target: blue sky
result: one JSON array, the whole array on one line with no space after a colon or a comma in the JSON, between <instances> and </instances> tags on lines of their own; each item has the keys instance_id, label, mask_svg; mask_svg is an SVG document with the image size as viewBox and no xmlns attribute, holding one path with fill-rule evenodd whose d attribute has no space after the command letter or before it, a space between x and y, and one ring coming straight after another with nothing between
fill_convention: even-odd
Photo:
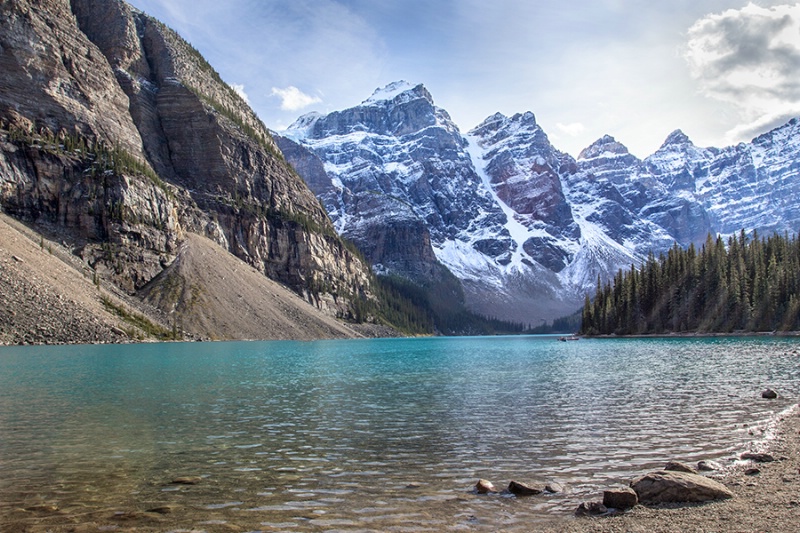
<instances>
[{"instance_id":1,"label":"blue sky","mask_svg":"<svg viewBox=\"0 0 800 533\"><path fill-rule=\"evenodd\" d=\"M397 80L426 84L437 105L447 110L464 133L492 114L532 111L557 148L574 156L602 135L610 134L641 158L653 153L672 130L681 129L698 145L720 147L747 140L800 114L800 4L783 1L681 0L658 2L647 0L247 0L131 0L131 4L164 21L199 49L227 82L242 92L268 127L280 130L308 111L329 112L357 105L378 88Z\"/></svg>"}]
</instances>

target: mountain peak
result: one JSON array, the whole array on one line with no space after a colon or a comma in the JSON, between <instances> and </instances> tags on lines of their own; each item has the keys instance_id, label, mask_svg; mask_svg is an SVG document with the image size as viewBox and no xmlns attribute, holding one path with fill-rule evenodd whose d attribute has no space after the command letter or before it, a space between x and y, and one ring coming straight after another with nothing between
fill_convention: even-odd
<instances>
[{"instance_id":1,"label":"mountain peak","mask_svg":"<svg viewBox=\"0 0 800 533\"><path fill-rule=\"evenodd\" d=\"M629 154L628 148L617 141L613 136L606 134L591 145L580 152L578 159L591 159L600 156L604 154L623 155Z\"/></svg>"},{"instance_id":2,"label":"mountain peak","mask_svg":"<svg viewBox=\"0 0 800 533\"><path fill-rule=\"evenodd\" d=\"M692 145L693 143L686 134L679 129L677 129L668 135L668 136L660 148L663 149L672 145L685 145L687 144Z\"/></svg>"},{"instance_id":3,"label":"mountain peak","mask_svg":"<svg viewBox=\"0 0 800 533\"><path fill-rule=\"evenodd\" d=\"M424 98L433 104L433 98L423 84L414 85L404 80L400 80L388 84L385 87L376 89L369 98L362 102L362 105L368 105L394 101L401 95L407 95L406 101L417 98Z\"/></svg>"}]
</instances>

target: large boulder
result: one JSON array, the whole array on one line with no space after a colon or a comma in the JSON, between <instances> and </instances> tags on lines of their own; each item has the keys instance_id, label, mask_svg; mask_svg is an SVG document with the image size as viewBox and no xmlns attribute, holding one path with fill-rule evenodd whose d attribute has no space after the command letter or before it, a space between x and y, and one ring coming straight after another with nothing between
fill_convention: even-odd
<instances>
[{"instance_id":1,"label":"large boulder","mask_svg":"<svg viewBox=\"0 0 800 533\"><path fill-rule=\"evenodd\" d=\"M657 471L645 475L631 482L631 487L636 493L640 501L650 503L681 502L701 502L732 498L734 494L726 487L718 482L697 474L674 471Z\"/></svg>"}]
</instances>

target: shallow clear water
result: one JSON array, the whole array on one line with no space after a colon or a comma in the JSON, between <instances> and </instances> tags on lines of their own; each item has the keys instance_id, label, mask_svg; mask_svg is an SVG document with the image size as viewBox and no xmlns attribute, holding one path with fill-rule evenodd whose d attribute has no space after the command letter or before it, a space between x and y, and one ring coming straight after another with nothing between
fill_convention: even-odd
<instances>
[{"instance_id":1,"label":"shallow clear water","mask_svg":"<svg viewBox=\"0 0 800 533\"><path fill-rule=\"evenodd\" d=\"M36 531L83 524L90 530L315 530L525 530L538 520L566 519L579 502L596 496L604 488L672 460L726 459L761 435L760 428L779 411L796 402L800 375L797 339L749 338L583 340L558 343L554 337L485 337L296 342L184 343L138 345L0 348L0 524ZM557 481L567 488L562 494L524 498L476 495L469 491L479 477L503 487L512 479L525 482ZM783 394L777 401L761 400L760 391L769 386ZM200 476L199 484L170 484L179 476ZM145 510L167 506L170 514L141 514Z\"/></svg>"}]
</instances>

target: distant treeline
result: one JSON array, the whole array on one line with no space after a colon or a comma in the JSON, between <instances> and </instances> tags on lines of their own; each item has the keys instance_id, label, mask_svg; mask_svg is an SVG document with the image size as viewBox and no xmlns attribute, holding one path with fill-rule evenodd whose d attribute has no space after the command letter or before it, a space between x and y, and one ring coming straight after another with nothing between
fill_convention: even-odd
<instances>
[{"instance_id":1,"label":"distant treeline","mask_svg":"<svg viewBox=\"0 0 800 533\"><path fill-rule=\"evenodd\" d=\"M581 334L655 334L673 332L729 333L734 332L790 331L800 329L800 242L796 236L776 235L763 239L755 231L750 238L743 232L728 239L708 237L699 251L692 245L685 249L675 246L657 258L652 253L640 268L620 271L611 282L602 285L599 280L595 297L591 301L587 295L582 314Z\"/></svg>"},{"instance_id":2,"label":"distant treeline","mask_svg":"<svg viewBox=\"0 0 800 533\"><path fill-rule=\"evenodd\" d=\"M582 313L580 309L573 313L574 314L554 319L550 325L546 323L535 327L530 328L524 333L533 334L555 334L576 333L581 329L582 319Z\"/></svg>"},{"instance_id":3,"label":"distant treeline","mask_svg":"<svg viewBox=\"0 0 800 533\"><path fill-rule=\"evenodd\" d=\"M457 278L448 271L443 271L439 280L420 285L400 276L377 276L373 288L377 296L377 302L363 301L356 302L356 321L361 321L370 316L378 317L381 321L407 334L428 335L480 335L519 334L524 332L526 328L523 324L510 322L480 315L470 312L465 305L463 290Z\"/></svg>"}]
</instances>

